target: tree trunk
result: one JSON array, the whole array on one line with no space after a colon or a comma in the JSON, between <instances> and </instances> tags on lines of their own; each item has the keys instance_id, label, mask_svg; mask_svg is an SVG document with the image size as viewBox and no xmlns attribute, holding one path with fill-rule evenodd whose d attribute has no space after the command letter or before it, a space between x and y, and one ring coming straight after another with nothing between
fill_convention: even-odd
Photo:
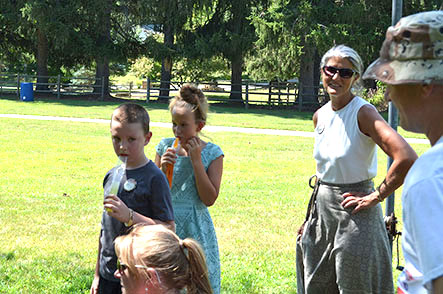
<instances>
[{"instance_id":1,"label":"tree trunk","mask_svg":"<svg viewBox=\"0 0 443 294\"><path fill-rule=\"evenodd\" d=\"M47 64L48 58L48 50L49 50L47 37L44 32L37 28L37 83L36 90L43 90L45 91L49 89L47 85L38 85L41 83L49 83L48 72Z\"/></svg>"},{"instance_id":2,"label":"tree trunk","mask_svg":"<svg viewBox=\"0 0 443 294\"><path fill-rule=\"evenodd\" d=\"M303 109L309 110L313 110L319 108L319 104L316 93L318 85L319 84L315 84L314 79L315 52L315 47L309 43L305 43L304 46L304 52L300 59L300 77L299 79L303 87L302 92L303 105Z\"/></svg>"},{"instance_id":3,"label":"tree trunk","mask_svg":"<svg viewBox=\"0 0 443 294\"><path fill-rule=\"evenodd\" d=\"M231 92L229 98L233 102L239 102L238 100L242 101L242 67L243 59L241 55L242 54L239 54L232 57L231 62Z\"/></svg>"},{"instance_id":4,"label":"tree trunk","mask_svg":"<svg viewBox=\"0 0 443 294\"><path fill-rule=\"evenodd\" d=\"M319 87L315 88L314 89L314 93L317 98L317 102L319 100L318 98L320 87L320 80L321 76L320 67L321 58L317 49L316 47L315 51L314 60L314 69L313 67L314 75L314 84L312 84Z\"/></svg>"},{"instance_id":5,"label":"tree trunk","mask_svg":"<svg viewBox=\"0 0 443 294\"><path fill-rule=\"evenodd\" d=\"M231 42L232 47L229 54L229 58L231 62L231 91L229 99L234 102L242 101L242 72L244 49L240 40L236 40L236 36L241 36L246 24L245 20L246 8L246 1L233 1L231 9L232 17L232 30L233 38Z\"/></svg>"},{"instance_id":6,"label":"tree trunk","mask_svg":"<svg viewBox=\"0 0 443 294\"><path fill-rule=\"evenodd\" d=\"M96 71L95 78L96 76L95 86L93 92L99 94L103 93L103 97L110 97L109 80L109 57L112 51L111 32L111 8L112 2L108 0L104 6L102 12L98 15L101 20L101 26L99 26L99 35L97 41L97 51L95 60L96 62ZM103 85L101 84L103 79Z\"/></svg>"},{"instance_id":7,"label":"tree trunk","mask_svg":"<svg viewBox=\"0 0 443 294\"><path fill-rule=\"evenodd\" d=\"M96 78L94 90L93 92L97 94L101 94L103 90L103 97L110 97L109 80L109 61L107 57L105 56L100 56L96 58L96 69L95 78Z\"/></svg>"},{"instance_id":8,"label":"tree trunk","mask_svg":"<svg viewBox=\"0 0 443 294\"><path fill-rule=\"evenodd\" d=\"M172 71L173 61L171 56L167 56L162 60L161 79L159 96L159 100L163 101L167 101L169 99L170 83L172 75ZM168 48L172 49L174 42L174 34L173 29L171 25L164 25L164 45Z\"/></svg>"}]
</instances>

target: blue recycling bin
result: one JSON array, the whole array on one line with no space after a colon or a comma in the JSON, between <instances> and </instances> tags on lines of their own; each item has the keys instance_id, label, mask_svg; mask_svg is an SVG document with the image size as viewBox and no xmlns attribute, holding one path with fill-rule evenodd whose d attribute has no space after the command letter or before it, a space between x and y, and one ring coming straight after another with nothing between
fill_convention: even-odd
<instances>
[{"instance_id":1,"label":"blue recycling bin","mask_svg":"<svg viewBox=\"0 0 443 294\"><path fill-rule=\"evenodd\" d=\"M20 85L20 100L25 101L34 101L33 83L27 82L22 82Z\"/></svg>"}]
</instances>

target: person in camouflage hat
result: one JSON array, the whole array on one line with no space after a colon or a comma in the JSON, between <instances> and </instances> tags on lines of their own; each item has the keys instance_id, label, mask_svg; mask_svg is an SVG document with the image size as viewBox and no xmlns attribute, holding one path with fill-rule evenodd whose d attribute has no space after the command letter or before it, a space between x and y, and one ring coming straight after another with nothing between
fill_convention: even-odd
<instances>
[{"instance_id":1,"label":"person in camouflage hat","mask_svg":"<svg viewBox=\"0 0 443 294\"><path fill-rule=\"evenodd\" d=\"M380 58L371 64L363 75L363 79L377 79L387 84L386 99L391 101L397 106L400 116L400 125L406 130L426 134L432 147L417 160L408 172L403 189L402 201L404 221L402 243L405 262L405 268L398 280L398 293L443 293L443 138L443 11L430 11L403 17L395 26L388 28L380 54Z\"/></svg>"},{"instance_id":2,"label":"person in camouflage hat","mask_svg":"<svg viewBox=\"0 0 443 294\"><path fill-rule=\"evenodd\" d=\"M395 85L408 83L417 84L443 84L443 11L430 11L432 12L420 13L403 18L394 26L388 28L385 40L380 51L380 58L370 65L364 74L363 79L376 79L389 84Z\"/></svg>"}]
</instances>

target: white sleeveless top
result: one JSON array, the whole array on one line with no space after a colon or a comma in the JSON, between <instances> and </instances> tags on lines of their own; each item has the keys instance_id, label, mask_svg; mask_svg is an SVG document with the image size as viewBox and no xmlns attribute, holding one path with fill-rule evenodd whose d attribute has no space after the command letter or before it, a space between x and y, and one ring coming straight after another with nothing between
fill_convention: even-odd
<instances>
[{"instance_id":1,"label":"white sleeveless top","mask_svg":"<svg viewBox=\"0 0 443 294\"><path fill-rule=\"evenodd\" d=\"M318 110L317 125L315 129L315 136L314 155L317 165L317 170L316 174L318 178L328 183L343 184L355 183L374 178L377 171L377 157L376 144L372 139L361 132L358 125L358 112L363 105L372 105L360 97L356 96L344 107L338 111L334 111L330 101Z\"/></svg>"}]
</instances>

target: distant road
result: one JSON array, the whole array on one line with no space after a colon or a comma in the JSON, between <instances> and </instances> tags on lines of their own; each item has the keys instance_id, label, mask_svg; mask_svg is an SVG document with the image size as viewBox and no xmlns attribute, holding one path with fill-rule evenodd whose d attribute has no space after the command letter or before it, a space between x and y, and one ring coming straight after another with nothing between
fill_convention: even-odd
<instances>
[{"instance_id":1,"label":"distant road","mask_svg":"<svg viewBox=\"0 0 443 294\"><path fill-rule=\"evenodd\" d=\"M204 129L209 132L232 132L252 134L277 135L282 136L304 137L308 137L313 138L315 133L311 132L295 131L287 130L266 129L250 128L234 127L218 126L213 126L207 125ZM89 123L100 123L109 124L109 120L101 119L78 118L66 117L47 116L27 115L5 114L0 114L0 118L7 118L28 119L35 120L58 121L86 122ZM429 142L427 139L405 138L408 143L429 144ZM157 127L172 128L172 123L151 122L150 125Z\"/></svg>"}]
</instances>

